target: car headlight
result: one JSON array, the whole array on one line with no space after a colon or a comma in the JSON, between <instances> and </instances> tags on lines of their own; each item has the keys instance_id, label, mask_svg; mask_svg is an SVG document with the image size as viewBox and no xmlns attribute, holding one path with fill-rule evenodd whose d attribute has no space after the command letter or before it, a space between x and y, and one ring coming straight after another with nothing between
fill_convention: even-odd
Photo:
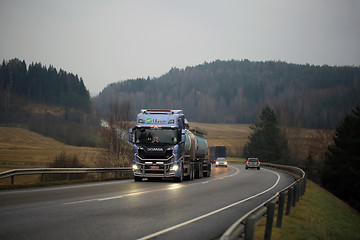
<instances>
[{"instance_id":1,"label":"car headlight","mask_svg":"<svg viewBox=\"0 0 360 240\"><path fill-rule=\"evenodd\" d=\"M179 166L175 164L176 165L173 165L170 169L170 170L177 171L179 168Z\"/></svg>"}]
</instances>

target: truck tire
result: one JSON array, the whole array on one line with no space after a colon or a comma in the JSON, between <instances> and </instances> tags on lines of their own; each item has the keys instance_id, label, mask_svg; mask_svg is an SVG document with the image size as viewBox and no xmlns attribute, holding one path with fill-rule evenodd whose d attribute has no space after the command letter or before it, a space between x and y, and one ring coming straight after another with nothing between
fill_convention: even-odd
<instances>
[{"instance_id":1,"label":"truck tire","mask_svg":"<svg viewBox=\"0 0 360 240\"><path fill-rule=\"evenodd\" d=\"M190 179L191 181L194 180L195 176L193 175L195 175L194 170L194 165L191 166L191 170Z\"/></svg>"},{"instance_id":2,"label":"truck tire","mask_svg":"<svg viewBox=\"0 0 360 240\"><path fill-rule=\"evenodd\" d=\"M206 165L206 171L204 171L204 174L203 172L204 177L210 177L211 173L211 164L209 161Z\"/></svg>"},{"instance_id":3,"label":"truck tire","mask_svg":"<svg viewBox=\"0 0 360 240\"><path fill-rule=\"evenodd\" d=\"M203 169L202 169L203 167L201 163L197 162L196 164L195 162L195 176L193 176L197 179L199 179L203 178Z\"/></svg>"},{"instance_id":4,"label":"truck tire","mask_svg":"<svg viewBox=\"0 0 360 240\"><path fill-rule=\"evenodd\" d=\"M180 177L176 177L174 178L174 182L182 182L184 177L183 174L184 176L184 171L182 167L181 170Z\"/></svg>"}]
</instances>

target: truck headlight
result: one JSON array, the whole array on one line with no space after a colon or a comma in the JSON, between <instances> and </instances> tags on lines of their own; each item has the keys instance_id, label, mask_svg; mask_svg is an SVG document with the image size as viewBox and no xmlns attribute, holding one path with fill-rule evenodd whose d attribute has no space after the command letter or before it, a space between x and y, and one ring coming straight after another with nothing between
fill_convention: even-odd
<instances>
[{"instance_id":1,"label":"truck headlight","mask_svg":"<svg viewBox=\"0 0 360 240\"><path fill-rule=\"evenodd\" d=\"M179 166L175 164L176 165L173 165L170 169L170 170L177 171L179 168Z\"/></svg>"},{"instance_id":2,"label":"truck headlight","mask_svg":"<svg viewBox=\"0 0 360 240\"><path fill-rule=\"evenodd\" d=\"M139 169L138 165L134 164L133 164L132 168L134 169L132 170L135 170Z\"/></svg>"}]
</instances>

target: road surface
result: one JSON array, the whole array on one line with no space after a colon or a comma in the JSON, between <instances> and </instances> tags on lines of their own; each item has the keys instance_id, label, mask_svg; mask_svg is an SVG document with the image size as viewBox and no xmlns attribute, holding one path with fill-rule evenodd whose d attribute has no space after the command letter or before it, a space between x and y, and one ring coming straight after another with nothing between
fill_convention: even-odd
<instances>
[{"instance_id":1,"label":"road surface","mask_svg":"<svg viewBox=\"0 0 360 240\"><path fill-rule=\"evenodd\" d=\"M0 239L4 240L9 239L78 239L178 239L213 239L220 236L229 226L239 218L294 181L293 177L285 173L263 168L259 170L253 169L245 170L243 165L231 165L227 168L213 168L212 177L177 183L171 181L153 182L136 182L128 180L94 183L20 190L0 191Z\"/></svg>"}]
</instances>

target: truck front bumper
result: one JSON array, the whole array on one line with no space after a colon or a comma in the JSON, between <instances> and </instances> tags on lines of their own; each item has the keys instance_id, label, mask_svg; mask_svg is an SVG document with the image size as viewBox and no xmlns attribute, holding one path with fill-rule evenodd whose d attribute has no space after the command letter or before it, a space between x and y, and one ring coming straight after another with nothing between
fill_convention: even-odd
<instances>
[{"instance_id":1,"label":"truck front bumper","mask_svg":"<svg viewBox=\"0 0 360 240\"><path fill-rule=\"evenodd\" d=\"M167 178L174 177L177 175L178 169L177 169L173 167L177 165L172 161L175 156L176 155L173 155L167 159L143 159L135 153L135 158L136 160L133 165L133 172L134 176L139 177L158 177Z\"/></svg>"}]
</instances>

